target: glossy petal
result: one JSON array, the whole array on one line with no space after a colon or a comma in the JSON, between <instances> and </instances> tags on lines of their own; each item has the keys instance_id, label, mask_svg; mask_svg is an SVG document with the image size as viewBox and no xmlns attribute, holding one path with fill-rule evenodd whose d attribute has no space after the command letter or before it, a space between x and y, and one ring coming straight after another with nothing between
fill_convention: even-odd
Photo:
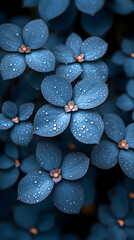
<instances>
[{"instance_id":1,"label":"glossy petal","mask_svg":"<svg viewBox=\"0 0 134 240\"><path fill-rule=\"evenodd\" d=\"M74 88L73 100L76 105L77 105L79 109L88 109L93 108L98 106L102 103L104 102L107 97L108 93L108 89L106 84L101 81L97 80L88 79L84 79L76 84Z\"/></svg>"},{"instance_id":2,"label":"glossy petal","mask_svg":"<svg viewBox=\"0 0 134 240\"><path fill-rule=\"evenodd\" d=\"M25 71L26 66L25 59L23 55L19 53L11 53L9 54L4 56L4 57L1 62L1 75L3 79L3 80L7 80L18 77L20 75Z\"/></svg>"},{"instance_id":3,"label":"glossy petal","mask_svg":"<svg viewBox=\"0 0 134 240\"><path fill-rule=\"evenodd\" d=\"M51 51L43 49L39 50L37 50L30 53L25 56L26 60L27 63L30 68L38 72L49 72L54 70L55 66L55 58Z\"/></svg>"},{"instance_id":4,"label":"glossy petal","mask_svg":"<svg viewBox=\"0 0 134 240\"><path fill-rule=\"evenodd\" d=\"M134 106L133 100L126 94L121 94L123 95L119 96L116 102L117 107L118 107L122 110L126 111L130 111L133 110Z\"/></svg>"},{"instance_id":5,"label":"glossy petal","mask_svg":"<svg viewBox=\"0 0 134 240\"><path fill-rule=\"evenodd\" d=\"M16 144L22 146L27 146L30 142L32 140L33 132L33 126L31 122L23 122L19 123L17 126L17 124L12 128L10 136L12 141Z\"/></svg>"},{"instance_id":6,"label":"glossy petal","mask_svg":"<svg viewBox=\"0 0 134 240\"><path fill-rule=\"evenodd\" d=\"M7 154L4 154L0 156L0 169L8 169L14 166L14 160L6 155Z\"/></svg>"},{"instance_id":7,"label":"glossy petal","mask_svg":"<svg viewBox=\"0 0 134 240\"><path fill-rule=\"evenodd\" d=\"M98 212L98 216L99 220L101 223L102 224L106 226L113 224L115 220L114 217L113 218L111 211L110 213L110 209L108 205L104 204L104 205L99 206Z\"/></svg>"},{"instance_id":8,"label":"glossy petal","mask_svg":"<svg viewBox=\"0 0 134 240\"><path fill-rule=\"evenodd\" d=\"M127 94L132 98L134 98L134 80L132 79L130 79L127 84L126 87Z\"/></svg>"},{"instance_id":9,"label":"glossy petal","mask_svg":"<svg viewBox=\"0 0 134 240\"><path fill-rule=\"evenodd\" d=\"M94 146L91 157L92 163L95 166L102 169L109 169L115 166L118 162L118 157L119 151L117 145L115 143L108 141L101 141L99 144L99 145Z\"/></svg>"},{"instance_id":10,"label":"glossy petal","mask_svg":"<svg viewBox=\"0 0 134 240\"><path fill-rule=\"evenodd\" d=\"M72 49L74 55L80 55L81 53L81 47L82 41L81 37L77 34L75 33L71 33L73 34L70 34L68 38L66 40L66 46L67 46Z\"/></svg>"},{"instance_id":11,"label":"glossy petal","mask_svg":"<svg viewBox=\"0 0 134 240\"><path fill-rule=\"evenodd\" d=\"M35 157L35 155L29 155L28 157L24 158L21 162L20 169L25 173L29 173L34 171L41 170L41 168L38 163Z\"/></svg>"},{"instance_id":12,"label":"glossy petal","mask_svg":"<svg viewBox=\"0 0 134 240\"><path fill-rule=\"evenodd\" d=\"M54 183L48 173L40 171L36 172L30 173L23 178L22 179L19 184L18 187L18 200L19 200L25 203L32 204L37 203L45 199L51 192L54 186Z\"/></svg>"},{"instance_id":13,"label":"glossy petal","mask_svg":"<svg viewBox=\"0 0 134 240\"><path fill-rule=\"evenodd\" d=\"M13 52L17 52L22 44L23 44L22 37L22 30L17 26L13 24L4 24L0 25L0 37L1 35L0 42L0 47L5 50L8 51Z\"/></svg>"},{"instance_id":14,"label":"glossy petal","mask_svg":"<svg viewBox=\"0 0 134 240\"><path fill-rule=\"evenodd\" d=\"M119 0L115 0L111 2L110 1L110 5L109 3L111 9L115 12L122 15L126 15L132 13L134 10L134 3L130 0L123 0L125 1Z\"/></svg>"},{"instance_id":15,"label":"glossy petal","mask_svg":"<svg viewBox=\"0 0 134 240\"><path fill-rule=\"evenodd\" d=\"M55 46L55 47L53 51L57 61L61 62L62 63L71 63L76 62L76 58L75 60L73 52L68 46L62 45L59 45Z\"/></svg>"},{"instance_id":16,"label":"glossy petal","mask_svg":"<svg viewBox=\"0 0 134 240\"><path fill-rule=\"evenodd\" d=\"M88 63L90 62L83 62L82 65L82 77L83 79L86 78L101 80L101 81L106 82L106 81L108 77L108 68L107 66L103 61L99 60L98 61L92 62Z\"/></svg>"},{"instance_id":17,"label":"glossy petal","mask_svg":"<svg viewBox=\"0 0 134 240\"><path fill-rule=\"evenodd\" d=\"M82 14L81 19L81 24L84 30L89 34L93 36L100 36L104 34L111 28L113 21L113 17L111 12L105 9L100 10L95 16L91 16L88 14Z\"/></svg>"},{"instance_id":18,"label":"glossy petal","mask_svg":"<svg viewBox=\"0 0 134 240\"><path fill-rule=\"evenodd\" d=\"M100 10L103 6L105 1L103 0L95 0L97 1L91 0L83 0L85 1L81 0L75 0L76 6L77 7L79 11L92 15L93 15Z\"/></svg>"},{"instance_id":19,"label":"glossy petal","mask_svg":"<svg viewBox=\"0 0 134 240\"><path fill-rule=\"evenodd\" d=\"M20 121L24 121L30 118L30 117L33 113L34 109L34 104L32 103L26 103L22 104L19 108L19 115L18 116Z\"/></svg>"},{"instance_id":20,"label":"glossy petal","mask_svg":"<svg viewBox=\"0 0 134 240\"><path fill-rule=\"evenodd\" d=\"M79 111L72 114L71 123L70 122L71 131L75 138L79 141L83 143L90 144L99 143L101 137L103 133L104 125L102 120L99 114L89 111L80 111L79 109Z\"/></svg>"},{"instance_id":21,"label":"glossy petal","mask_svg":"<svg viewBox=\"0 0 134 240\"><path fill-rule=\"evenodd\" d=\"M124 123L120 117L114 114L105 114L104 117L104 123L105 131L108 137L114 141L118 143L122 140L124 139L125 135L125 127Z\"/></svg>"},{"instance_id":22,"label":"glossy petal","mask_svg":"<svg viewBox=\"0 0 134 240\"><path fill-rule=\"evenodd\" d=\"M61 174L64 179L71 180L76 180L82 178L86 173L88 169L90 160L87 156L81 153L71 153L66 156L65 157L62 164L61 170Z\"/></svg>"},{"instance_id":23,"label":"glossy petal","mask_svg":"<svg viewBox=\"0 0 134 240\"><path fill-rule=\"evenodd\" d=\"M4 170L0 170L0 189L6 189L10 187L15 184L15 183L17 180L19 176L19 172L18 168L10 168L12 169Z\"/></svg>"},{"instance_id":24,"label":"glossy petal","mask_svg":"<svg viewBox=\"0 0 134 240\"><path fill-rule=\"evenodd\" d=\"M134 151L130 150L129 151L121 150L119 156L119 163L121 168L124 173L124 174L133 179L134 179L134 160L133 162L134 156Z\"/></svg>"},{"instance_id":25,"label":"glossy petal","mask_svg":"<svg viewBox=\"0 0 134 240\"><path fill-rule=\"evenodd\" d=\"M96 60L100 58L106 53L108 45L104 40L98 37L90 37L86 39L82 44L81 49L81 53L85 55L84 56L85 61L92 61Z\"/></svg>"},{"instance_id":26,"label":"glossy petal","mask_svg":"<svg viewBox=\"0 0 134 240\"><path fill-rule=\"evenodd\" d=\"M45 23L42 19L37 19L32 21L31 21L28 23L26 25L23 30L23 36L24 42L27 47L30 47L30 49L36 49L40 48L44 45L47 40L48 36L48 29L46 24Z\"/></svg>"},{"instance_id":27,"label":"glossy petal","mask_svg":"<svg viewBox=\"0 0 134 240\"><path fill-rule=\"evenodd\" d=\"M38 136L52 137L58 135L64 131L67 127L70 121L70 117L71 117L70 113L66 113L64 109L47 104L45 105L39 109L35 116L34 123L35 134L40 135Z\"/></svg>"},{"instance_id":28,"label":"glossy petal","mask_svg":"<svg viewBox=\"0 0 134 240\"><path fill-rule=\"evenodd\" d=\"M0 130L6 130L11 128L14 124L12 120L8 118L7 118L2 114L0 114Z\"/></svg>"},{"instance_id":29,"label":"glossy petal","mask_svg":"<svg viewBox=\"0 0 134 240\"><path fill-rule=\"evenodd\" d=\"M107 233L107 240L111 240L115 239L122 240L127 240L127 236L125 230L120 228L120 227L116 225L118 224L113 224L115 225L112 225L108 228Z\"/></svg>"},{"instance_id":30,"label":"glossy petal","mask_svg":"<svg viewBox=\"0 0 134 240\"><path fill-rule=\"evenodd\" d=\"M16 104L12 102L8 101L7 101L3 103L2 107L2 111L5 116L12 119L13 117L14 119L17 115L18 110Z\"/></svg>"},{"instance_id":31,"label":"glossy petal","mask_svg":"<svg viewBox=\"0 0 134 240\"><path fill-rule=\"evenodd\" d=\"M82 71L81 65L78 63L73 63L71 64L63 65L59 65L56 70L56 74L61 76L62 77L66 79L70 82L71 82L78 78L80 75Z\"/></svg>"},{"instance_id":32,"label":"glossy petal","mask_svg":"<svg viewBox=\"0 0 134 240\"><path fill-rule=\"evenodd\" d=\"M112 56L112 59L111 59L113 63L117 64L118 65L122 66L127 58L128 57L124 54L119 50L120 51L116 51Z\"/></svg>"},{"instance_id":33,"label":"glossy petal","mask_svg":"<svg viewBox=\"0 0 134 240\"><path fill-rule=\"evenodd\" d=\"M57 208L61 211L65 213L76 214L78 214L79 213L83 203L84 198L84 194L83 190L81 186L78 182L73 182L63 181L59 183L55 186L55 188L53 198L54 203Z\"/></svg>"},{"instance_id":34,"label":"glossy petal","mask_svg":"<svg viewBox=\"0 0 134 240\"><path fill-rule=\"evenodd\" d=\"M65 79L59 76L53 75L49 76L47 76L43 81L41 87L41 91L45 99L50 103L57 106L61 106L63 107L68 104L68 103L72 98L72 87L70 83Z\"/></svg>"},{"instance_id":35,"label":"glossy petal","mask_svg":"<svg viewBox=\"0 0 134 240\"><path fill-rule=\"evenodd\" d=\"M58 169L60 166L62 158L62 155L60 149L55 145L51 143L43 142L45 143L41 142L37 144L36 152L36 156L37 160L41 167L50 172L50 171L54 169Z\"/></svg>"},{"instance_id":36,"label":"glossy petal","mask_svg":"<svg viewBox=\"0 0 134 240\"><path fill-rule=\"evenodd\" d=\"M134 77L134 59L133 58L129 58L125 61L124 66L124 68L125 72L128 77Z\"/></svg>"},{"instance_id":37,"label":"glossy petal","mask_svg":"<svg viewBox=\"0 0 134 240\"><path fill-rule=\"evenodd\" d=\"M126 134L125 138L130 148L134 148L134 123L130 124L126 127Z\"/></svg>"},{"instance_id":38,"label":"glossy petal","mask_svg":"<svg viewBox=\"0 0 134 240\"><path fill-rule=\"evenodd\" d=\"M7 155L8 156L11 158L16 159L20 158L19 157L19 150L17 146L15 144L11 143L7 143L5 146L5 152Z\"/></svg>"},{"instance_id":39,"label":"glossy petal","mask_svg":"<svg viewBox=\"0 0 134 240\"><path fill-rule=\"evenodd\" d=\"M46 21L48 21L54 18L55 18L60 15L66 10L68 6L70 1L68 0L57 0L57 1L55 5L55 0L41 0L39 3L39 13L42 18Z\"/></svg>"}]
</instances>

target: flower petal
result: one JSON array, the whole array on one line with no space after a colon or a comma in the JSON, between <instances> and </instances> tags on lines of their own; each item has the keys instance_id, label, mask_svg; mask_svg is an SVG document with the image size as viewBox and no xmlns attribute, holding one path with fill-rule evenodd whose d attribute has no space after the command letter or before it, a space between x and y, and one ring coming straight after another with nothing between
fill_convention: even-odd
<instances>
[{"instance_id":1,"label":"flower petal","mask_svg":"<svg viewBox=\"0 0 134 240\"><path fill-rule=\"evenodd\" d=\"M65 213L76 214L78 214L79 213L83 203L84 199L84 194L83 190L81 186L78 182L74 182L62 181L63 182L59 182L55 187L54 195L53 196L53 200L56 207L61 211Z\"/></svg>"},{"instance_id":2,"label":"flower petal","mask_svg":"<svg viewBox=\"0 0 134 240\"><path fill-rule=\"evenodd\" d=\"M119 150L116 144L112 142L108 141L102 141L98 144L100 145L95 145L92 151L91 158L92 164L97 167L103 169L109 169L115 166L118 162L118 158Z\"/></svg>"},{"instance_id":3,"label":"flower petal","mask_svg":"<svg viewBox=\"0 0 134 240\"><path fill-rule=\"evenodd\" d=\"M130 148L134 148L134 123L130 124L126 127L126 136L125 137L126 141Z\"/></svg>"},{"instance_id":4,"label":"flower petal","mask_svg":"<svg viewBox=\"0 0 134 240\"><path fill-rule=\"evenodd\" d=\"M51 192L54 186L54 183L48 173L40 171L37 171L30 173L23 178L22 179L19 184L18 187L18 200L28 204L34 204L39 202L45 199Z\"/></svg>"},{"instance_id":5,"label":"flower petal","mask_svg":"<svg viewBox=\"0 0 134 240\"><path fill-rule=\"evenodd\" d=\"M106 64L101 60L97 60L99 61L92 62L88 63L90 62L83 62L82 65L82 77L83 79L86 78L101 80L101 81L106 82L106 81L108 77L108 68Z\"/></svg>"},{"instance_id":6,"label":"flower petal","mask_svg":"<svg viewBox=\"0 0 134 240\"><path fill-rule=\"evenodd\" d=\"M34 104L32 103L26 103L22 104L19 108L19 115L18 116L20 121L25 121L30 118L30 117L33 113L34 109Z\"/></svg>"},{"instance_id":7,"label":"flower petal","mask_svg":"<svg viewBox=\"0 0 134 240\"><path fill-rule=\"evenodd\" d=\"M36 157L38 162L41 167L50 172L52 170L59 169L62 159L62 154L60 150L57 146L53 144L48 142L49 143L45 142L41 142L37 144L36 151Z\"/></svg>"},{"instance_id":8,"label":"flower petal","mask_svg":"<svg viewBox=\"0 0 134 240\"><path fill-rule=\"evenodd\" d=\"M132 79L130 79L127 84L126 87L127 94L132 98L134 98L134 89L133 91L134 87L134 80Z\"/></svg>"},{"instance_id":9,"label":"flower petal","mask_svg":"<svg viewBox=\"0 0 134 240\"><path fill-rule=\"evenodd\" d=\"M2 107L2 111L4 115L8 118L12 118L11 119L16 117L17 115L18 110L16 104L10 101L7 101L3 103Z\"/></svg>"},{"instance_id":10,"label":"flower petal","mask_svg":"<svg viewBox=\"0 0 134 240\"><path fill-rule=\"evenodd\" d=\"M1 63L1 75L3 79L3 80L7 80L18 77L19 76L24 72L26 67L25 58L22 54L18 53L11 53L6 55L5 55L2 60Z\"/></svg>"},{"instance_id":11,"label":"flower petal","mask_svg":"<svg viewBox=\"0 0 134 240\"><path fill-rule=\"evenodd\" d=\"M110 207L108 205L104 204L102 205L100 205L98 211L98 216L99 220L101 223L102 224L106 226L108 226L114 223L115 220L113 216L112 215L111 210L110 212Z\"/></svg>"},{"instance_id":12,"label":"flower petal","mask_svg":"<svg viewBox=\"0 0 134 240\"><path fill-rule=\"evenodd\" d=\"M45 99L50 103L54 105L63 107L68 104L69 100L70 102L72 98L72 87L70 83L65 79L59 76L53 75L49 76L47 76L43 81L41 85L41 91Z\"/></svg>"},{"instance_id":13,"label":"flower petal","mask_svg":"<svg viewBox=\"0 0 134 240\"><path fill-rule=\"evenodd\" d=\"M55 5L55 0L49 0L49 5L47 0L40 0L38 7L39 13L42 18L46 21L48 21L59 16L60 15L66 10L68 6L70 1L68 0L58 0Z\"/></svg>"},{"instance_id":14,"label":"flower petal","mask_svg":"<svg viewBox=\"0 0 134 240\"><path fill-rule=\"evenodd\" d=\"M14 160L6 155L7 154L4 154L0 156L0 169L8 169L14 166Z\"/></svg>"},{"instance_id":15,"label":"flower petal","mask_svg":"<svg viewBox=\"0 0 134 240\"><path fill-rule=\"evenodd\" d=\"M47 104L45 105L39 109L35 116L34 123L35 134L40 135L38 136L51 137L56 136L62 133L67 127L70 121L71 114L70 113L66 113L64 109Z\"/></svg>"},{"instance_id":16,"label":"flower petal","mask_svg":"<svg viewBox=\"0 0 134 240\"><path fill-rule=\"evenodd\" d=\"M22 35L22 30L17 26L13 24L3 24L1 25L0 26L0 47L5 50L8 51L13 52L17 52L22 44L23 44Z\"/></svg>"},{"instance_id":17,"label":"flower petal","mask_svg":"<svg viewBox=\"0 0 134 240\"><path fill-rule=\"evenodd\" d=\"M134 106L133 100L126 94L123 94L119 96L116 102L117 108L118 106L121 110L125 111L129 111L133 110Z\"/></svg>"},{"instance_id":18,"label":"flower petal","mask_svg":"<svg viewBox=\"0 0 134 240\"><path fill-rule=\"evenodd\" d=\"M121 44L121 49L123 52L124 53L128 55L129 55L134 52L134 41L133 41L129 39L123 39L122 43Z\"/></svg>"},{"instance_id":19,"label":"flower petal","mask_svg":"<svg viewBox=\"0 0 134 240\"><path fill-rule=\"evenodd\" d=\"M76 62L76 58L75 60L74 55L71 49L67 46L60 44L62 45L59 45L55 46L53 52L56 58L56 60L62 63L71 63Z\"/></svg>"},{"instance_id":20,"label":"flower petal","mask_svg":"<svg viewBox=\"0 0 134 240\"><path fill-rule=\"evenodd\" d=\"M124 64L124 70L125 72L128 77L134 77L134 59L132 58L127 58L127 59Z\"/></svg>"},{"instance_id":21,"label":"flower petal","mask_svg":"<svg viewBox=\"0 0 134 240\"><path fill-rule=\"evenodd\" d=\"M101 81L97 80L88 79L84 79L77 83L74 88L73 100L76 105L77 105L79 109L90 109L98 106L102 103L104 102L108 95L108 89L106 84Z\"/></svg>"},{"instance_id":22,"label":"flower petal","mask_svg":"<svg viewBox=\"0 0 134 240\"><path fill-rule=\"evenodd\" d=\"M134 179L134 160L133 162L134 156L134 151L130 150L126 151L128 150L121 150L119 156L119 163L121 168L124 173L124 174L133 179Z\"/></svg>"},{"instance_id":23,"label":"flower petal","mask_svg":"<svg viewBox=\"0 0 134 240\"><path fill-rule=\"evenodd\" d=\"M0 170L0 189L6 189L10 187L15 184L15 183L17 180L19 176L19 172L18 168L10 168L12 169L4 170Z\"/></svg>"},{"instance_id":24,"label":"flower petal","mask_svg":"<svg viewBox=\"0 0 134 240\"><path fill-rule=\"evenodd\" d=\"M82 14L81 17L81 24L84 30L89 34L93 36L100 36L106 33L111 27L113 23L113 17L112 12L109 11L105 9L100 10L95 16L91 16L88 14Z\"/></svg>"},{"instance_id":25,"label":"flower petal","mask_svg":"<svg viewBox=\"0 0 134 240\"><path fill-rule=\"evenodd\" d=\"M0 114L0 130L6 130L11 128L14 124L12 120L8 118L7 118L2 114Z\"/></svg>"},{"instance_id":26,"label":"flower petal","mask_svg":"<svg viewBox=\"0 0 134 240\"><path fill-rule=\"evenodd\" d=\"M54 225L55 219L54 215L51 213L43 213L41 214L40 215L39 220L37 225L37 229L41 232L43 233L44 232L50 231ZM45 239L44 237L43 239Z\"/></svg>"},{"instance_id":27,"label":"flower petal","mask_svg":"<svg viewBox=\"0 0 134 240\"><path fill-rule=\"evenodd\" d=\"M72 49L74 55L80 55L81 53L81 47L82 41L81 37L77 34L75 33L71 33L73 34L70 34L68 38L66 40L66 46L67 46Z\"/></svg>"},{"instance_id":28,"label":"flower petal","mask_svg":"<svg viewBox=\"0 0 134 240\"><path fill-rule=\"evenodd\" d=\"M56 70L56 74L61 76L62 77L66 79L70 82L72 82L77 78L79 77L82 71L81 65L78 63L73 63L71 64L63 65L59 65Z\"/></svg>"},{"instance_id":29,"label":"flower petal","mask_svg":"<svg viewBox=\"0 0 134 240\"><path fill-rule=\"evenodd\" d=\"M108 45L104 40L98 37L90 37L86 39L82 44L81 49L81 53L85 55L84 56L85 61L92 61L96 60L100 58L106 53Z\"/></svg>"},{"instance_id":30,"label":"flower petal","mask_svg":"<svg viewBox=\"0 0 134 240\"><path fill-rule=\"evenodd\" d=\"M122 240L127 240L128 239L126 234L125 230L120 228L121 227L116 224L112 224L114 225L110 225L107 231L106 239L111 240L115 239Z\"/></svg>"},{"instance_id":31,"label":"flower petal","mask_svg":"<svg viewBox=\"0 0 134 240\"><path fill-rule=\"evenodd\" d=\"M110 205L110 208L113 215L116 219L125 219L125 218L128 214L130 205L130 201L128 197L127 195L126 197L126 193L122 192L119 192L121 193L114 196Z\"/></svg>"},{"instance_id":32,"label":"flower petal","mask_svg":"<svg viewBox=\"0 0 134 240\"><path fill-rule=\"evenodd\" d=\"M27 63L30 68L38 72L49 72L54 70L55 66L55 58L51 51L43 49L39 50L37 50L30 53L31 54L26 54L25 58Z\"/></svg>"},{"instance_id":33,"label":"flower petal","mask_svg":"<svg viewBox=\"0 0 134 240\"><path fill-rule=\"evenodd\" d=\"M23 30L23 36L24 42L26 46L26 47L30 47L30 49L37 49L43 47L43 46L47 40L48 36L48 28L44 21L41 19L37 19L32 21L31 21L25 25L24 29Z\"/></svg>"},{"instance_id":34,"label":"flower petal","mask_svg":"<svg viewBox=\"0 0 134 240\"><path fill-rule=\"evenodd\" d=\"M21 122L21 123L14 125L14 126L11 131L10 136L12 141L16 144L20 146L27 146L30 142L32 140L33 134L33 126L31 122Z\"/></svg>"},{"instance_id":35,"label":"flower petal","mask_svg":"<svg viewBox=\"0 0 134 240\"><path fill-rule=\"evenodd\" d=\"M79 11L92 15L93 15L100 10L103 6L105 1L103 0L95 0L97 1L91 0L83 0L85 1L81 0L75 0L76 6L77 7Z\"/></svg>"},{"instance_id":36,"label":"flower petal","mask_svg":"<svg viewBox=\"0 0 134 240\"><path fill-rule=\"evenodd\" d=\"M82 178L86 173L88 169L90 160L87 156L82 153L71 153L64 157L63 162L61 168L61 174L64 179L71 180L76 180Z\"/></svg>"},{"instance_id":37,"label":"flower petal","mask_svg":"<svg viewBox=\"0 0 134 240\"><path fill-rule=\"evenodd\" d=\"M99 142L102 135L103 134L104 126L103 122L99 114L89 111L79 111L73 113L71 119L70 128L71 126L71 131L75 138L79 141L83 143L90 144L98 143Z\"/></svg>"},{"instance_id":38,"label":"flower petal","mask_svg":"<svg viewBox=\"0 0 134 240\"><path fill-rule=\"evenodd\" d=\"M116 51L112 56L112 57L111 61L115 64L122 66L127 58L128 57L124 54L119 50L120 51Z\"/></svg>"},{"instance_id":39,"label":"flower petal","mask_svg":"<svg viewBox=\"0 0 134 240\"><path fill-rule=\"evenodd\" d=\"M35 155L30 155L28 156L21 161L20 168L23 172L28 174L29 173L35 171L41 170L41 168L38 163L35 157Z\"/></svg>"},{"instance_id":40,"label":"flower petal","mask_svg":"<svg viewBox=\"0 0 134 240\"><path fill-rule=\"evenodd\" d=\"M104 117L104 123L105 131L108 137L112 140L118 143L122 140L124 139L125 135L125 127L124 123L120 117L114 114L105 114Z\"/></svg>"}]
</instances>

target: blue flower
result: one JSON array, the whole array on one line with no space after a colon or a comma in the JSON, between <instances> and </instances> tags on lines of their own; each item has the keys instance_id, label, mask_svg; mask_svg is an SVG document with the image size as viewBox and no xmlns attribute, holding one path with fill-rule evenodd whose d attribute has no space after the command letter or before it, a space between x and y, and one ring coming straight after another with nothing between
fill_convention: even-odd
<instances>
[{"instance_id":1,"label":"blue flower","mask_svg":"<svg viewBox=\"0 0 134 240\"><path fill-rule=\"evenodd\" d=\"M65 45L56 45L53 51L57 61L59 61L63 65L59 65L56 70L56 74L60 75L65 78L71 82L75 80L78 76L82 75L82 78L89 77L93 79L99 79L103 81L106 81L108 76L108 69L105 63L99 59L106 53L108 44L102 39L98 37L90 37L83 41L82 40L78 34L72 33L67 39Z\"/></svg>"},{"instance_id":2,"label":"blue flower","mask_svg":"<svg viewBox=\"0 0 134 240\"><path fill-rule=\"evenodd\" d=\"M115 239L120 239L124 240L129 239L133 239L134 229L134 214L129 207L129 199L124 192L120 192L120 194L115 195L111 203L110 202L110 206L106 204L100 206L98 212L98 217L102 225L107 228L105 232L106 234L106 239L110 239L108 240Z\"/></svg>"},{"instance_id":3,"label":"blue flower","mask_svg":"<svg viewBox=\"0 0 134 240\"><path fill-rule=\"evenodd\" d=\"M134 40L128 39L124 39L121 44L121 52L120 50L116 52L113 54L112 59L113 63L117 64L117 65L125 67L124 68L124 70L127 76L130 77L134 77Z\"/></svg>"},{"instance_id":4,"label":"blue flower","mask_svg":"<svg viewBox=\"0 0 134 240\"><path fill-rule=\"evenodd\" d=\"M35 171L30 173L23 178L20 182L18 186L18 200L19 200L25 203L32 204L37 203L45 199L53 191L53 201L55 206L60 210L66 213L79 213L81 207L84 199L83 190L79 182L73 180L77 180L83 177L86 173L88 169L89 165L89 158L84 155L85 154L79 153L71 153L64 157L63 162L62 161L62 155L59 149L54 145L50 143L37 143L36 154L37 160L43 171Z\"/></svg>"},{"instance_id":5,"label":"blue flower","mask_svg":"<svg viewBox=\"0 0 134 240\"><path fill-rule=\"evenodd\" d=\"M107 97L108 93L107 85L101 81L97 80L85 79L81 81L76 84L73 91L70 83L65 79L59 76L53 75L54 76L49 76L44 79L41 86L41 90L44 97L50 104L45 105L39 109L35 116L34 123L35 134L46 137L51 137L56 136L62 133L68 126L70 121L71 132L78 141L88 144L98 143L103 133L103 122L99 114L95 112L87 110L96 107L105 101Z\"/></svg>"},{"instance_id":6,"label":"blue flower","mask_svg":"<svg viewBox=\"0 0 134 240\"><path fill-rule=\"evenodd\" d=\"M134 123L130 124L125 128L124 122L123 122L121 118L113 114L107 114L105 115L104 116L104 125L106 134L109 139L104 140L100 142L100 144L95 146L93 149L91 159L92 157L92 164L102 169L109 169L115 166L118 162L119 161L120 166L122 170L128 177L133 178L134 178L134 160L133 162L134 156Z\"/></svg>"},{"instance_id":7,"label":"blue flower","mask_svg":"<svg viewBox=\"0 0 134 240\"><path fill-rule=\"evenodd\" d=\"M30 154L28 150L25 148L18 149L18 147L12 143L7 143L5 146L5 151L0 157L0 189L6 189L10 187L15 184L20 174L20 168L24 173L28 173L31 171L33 171L39 169L40 171L40 168L36 160L34 155Z\"/></svg>"},{"instance_id":8,"label":"blue flower","mask_svg":"<svg viewBox=\"0 0 134 240\"><path fill-rule=\"evenodd\" d=\"M119 96L116 102L116 105L122 110L127 112L128 111L132 111L132 118L134 121L134 80L132 79L130 79L127 84L126 87L126 93L123 94Z\"/></svg>"},{"instance_id":9,"label":"blue flower","mask_svg":"<svg viewBox=\"0 0 134 240\"><path fill-rule=\"evenodd\" d=\"M15 78L22 74L25 70L26 66L26 64L32 69L38 72L48 72L54 70L55 66L55 58L53 54L49 50L41 48L44 46L44 45L48 37L48 29L46 25L41 19L37 19L27 23L23 30L23 31L17 26L13 24L4 24L0 25L0 36L1 34L0 42L0 47L5 50L11 53L5 55L1 62L1 75L4 81L5 80Z\"/></svg>"},{"instance_id":10,"label":"blue flower","mask_svg":"<svg viewBox=\"0 0 134 240\"><path fill-rule=\"evenodd\" d=\"M32 103L25 103L21 105L20 104L19 111L15 103L8 101L7 101L3 103L2 108L2 112L0 115L0 130L7 130L11 128L12 128L10 134L11 140L16 144L22 146L27 146L30 142L32 140L33 132L33 126L31 122L27 121L33 113L34 108L34 104Z\"/></svg>"}]
</instances>

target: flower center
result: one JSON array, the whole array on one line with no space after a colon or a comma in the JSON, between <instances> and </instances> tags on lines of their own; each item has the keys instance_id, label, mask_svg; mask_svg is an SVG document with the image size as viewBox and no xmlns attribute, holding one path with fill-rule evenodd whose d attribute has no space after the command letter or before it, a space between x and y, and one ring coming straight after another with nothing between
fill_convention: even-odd
<instances>
[{"instance_id":1,"label":"flower center","mask_svg":"<svg viewBox=\"0 0 134 240\"><path fill-rule=\"evenodd\" d=\"M17 159L14 160L15 164L15 166L17 169L20 165L20 161Z\"/></svg>"},{"instance_id":2,"label":"flower center","mask_svg":"<svg viewBox=\"0 0 134 240\"><path fill-rule=\"evenodd\" d=\"M116 223L118 223L120 227L123 227L124 225L124 221L120 219L116 221L118 222Z\"/></svg>"},{"instance_id":3,"label":"flower center","mask_svg":"<svg viewBox=\"0 0 134 240\"><path fill-rule=\"evenodd\" d=\"M133 59L134 57L134 53L132 53L130 54Z\"/></svg>"},{"instance_id":4,"label":"flower center","mask_svg":"<svg viewBox=\"0 0 134 240\"><path fill-rule=\"evenodd\" d=\"M81 63L82 62L84 61L84 54L79 54L81 55L75 55L74 57L77 61Z\"/></svg>"},{"instance_id":5,"label":"flower center","mask_svg":"<svg viewBox=\"0 0 134 240\"><path fill-rule=\"evenodd\" d=\"M19 49L19 52L22 53L30 53L31 51L32 50L28 47L26 47L23 43Z\"/></svg>"},{"instance_id":6,"label":"flower center","mask_svg":"<svg viewBox=\"0 0 134 240\"><path fill-rule=\"evenodd\" d=\"M122 141L118 143L118 147L123 149L127 149L128 150L129 149L129 145L127 143L125 138L123 141L122 139Z\"/></svg>"},{"instance_id":7,"label":"flower center","mask_svg":"<svg viewBox=\"0 0 134 240\"><path fill-rule=\"evenodd\" d=\"M51 170L50 172L50 176L54 177L52 178L53 182L58 183L60 180L61 182L62 177L61 174L61 170L59 169L54 169L56 170Z\"/></svg>"},{"instance_id":8,"label":"flower center","mask_svg":"<svg viewBox=\"0 0 134 240\"><path fill-rule=\"evenodd\" d=\"M68 105L65 106L65 112L77 111L78 109L78 108L74 103L73 101L69 101Z\"/></svg>"},{"instance_id":9,"label":"flower center","mask_svg":"<svg viewBox=\"0 0 134 240\"><path fill-rule=\"evenodd\" d=\"M11 120L15 123L19 123L19 119L20 118L16 117Z\"/></svg>"},{"instance_id":10,"label":"flower center","mask_svg":"<svg viewBox=\"0 0 134 240\"><path fill-rule=\"evenodd\" d=\"M32 235L37 235L38 233L38 231L36 227L32 227L31 229L30 227L30 233L34 234Z\"/></svg>"},{"instance_id":11,"label":"flower center","mask_svg":"<svg viewBox=\"0 0 134 240\"><path fill-rule=\"evenodd\" d=\"M67 145L69 149L69 150L73 151L76 150L76 145L73 143L69 142Z\"/></svg>"},{"instance_id":12,"label":"flower center","mask_svg":"<svg viewBox=\"0 0 134 240\"><path fill-rule=\"evenodd\" d=\"M130 192L129 195L130 198L133 199L134 199L134 192Z\"/></svg>"}]
</instances>

